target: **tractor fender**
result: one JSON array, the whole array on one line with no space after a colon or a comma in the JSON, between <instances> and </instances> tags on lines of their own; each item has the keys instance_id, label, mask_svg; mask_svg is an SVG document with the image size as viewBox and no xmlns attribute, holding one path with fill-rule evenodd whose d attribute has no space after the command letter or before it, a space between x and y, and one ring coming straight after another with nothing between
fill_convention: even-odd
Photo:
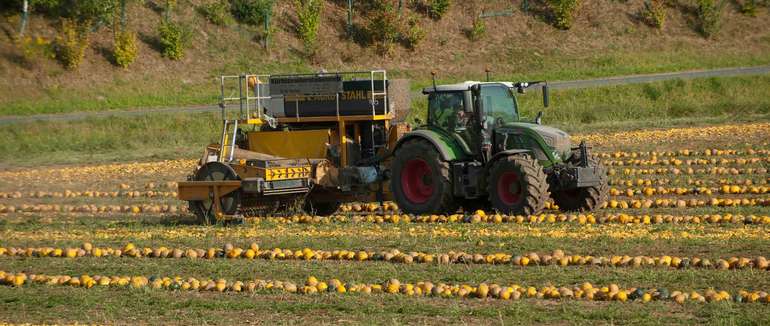
<instances>
[{"instance_id":1,"label":"tractor fender","mask_svg":"<svg viewBox=\"0 0 770 326\"><path fill-rule=\"evenodd\" d=\"M423 139L431 143L433 146L439 153L444 161L453 161L464 158L465 154L463 150L454 139L448 136L432 130L422 129L409 132L399 139L392 152L395 153L402 144L410 140L417 139Z\"/></svg>"},{"instance_id":2,"label":"tractor fender","mask_svg":"<svg viewBox=\"0 0 770 326\"><path fill-rule=\"evenodd\" d=\"M504 157L506 157L512 155L527 153L531 153L531 150L525 149L510 149L508 150L502 151L495 154L493 156L489 161L489 163L493 163L494 162ZM489 164L487 165L490 166Z\"/></svg>"}]
</instances>

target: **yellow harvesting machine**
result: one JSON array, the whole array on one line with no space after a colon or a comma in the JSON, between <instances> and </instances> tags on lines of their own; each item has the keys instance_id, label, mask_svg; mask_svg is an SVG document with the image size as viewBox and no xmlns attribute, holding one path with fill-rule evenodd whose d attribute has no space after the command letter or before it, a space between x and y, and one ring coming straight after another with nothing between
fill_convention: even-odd
<instances>
[{"instance_id":1,"label":"yellow harvesting machine","mask_svg":"<svg viewBox=\"0 0 770 326\"><path fill-rule=\"evenodd\" d=\"M185 182L179 182L178 198L189 202L191 211L204 223L211 223L220 219L270 213L288 209L302 209L311 214L326 215L334 213L343 202L358 200L384 200L386 193L384 172L389 153L403 129L394 124L395 112L389 99L389 81L385 70L351 72L324 72L313 74L222 76L220 104L223 124L220 143L207 146L196 169Z\"/></svg>"}]
</instances>

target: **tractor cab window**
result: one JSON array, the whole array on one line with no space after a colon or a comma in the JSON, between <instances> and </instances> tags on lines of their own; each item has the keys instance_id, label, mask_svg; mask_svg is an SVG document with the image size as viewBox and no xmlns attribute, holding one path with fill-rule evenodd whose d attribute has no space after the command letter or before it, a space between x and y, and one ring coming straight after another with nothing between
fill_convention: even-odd
<instances>
[{"instance_id":1,"label":"tractor cab window","mask_svg":"<svg viewBox=\"0 0 770 326\"><path fill-rule=\"evenodd\" d=\"M467 115L465 111L464 100L464 96L463 92L438 92L429 95L429 122L433 125L448 131L452 131L460 127L465 127L467 120Z\"/></svg>"},{"instance_id":2,"label":"tractor cab window","mask_svg":"<svg viewBox=\"0 0 770 326\"><path fill-rule=\"evenodd\" d=\"M486 116L488 121L494 122L496 124L501 124L518 121L518 111L516 101L510 89L501 84L495 84L491 85L485 85L481 87L481 98L483 102L484 115Z\"/></svg>"}]
</instances>

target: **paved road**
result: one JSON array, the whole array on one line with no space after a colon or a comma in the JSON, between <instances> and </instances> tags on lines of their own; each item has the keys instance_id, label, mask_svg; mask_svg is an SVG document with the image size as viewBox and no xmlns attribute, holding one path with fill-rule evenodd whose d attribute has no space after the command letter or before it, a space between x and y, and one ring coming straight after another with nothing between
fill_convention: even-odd
<instances>
[{"instance_id":1,"label":"paved road","mask_svg":"<svg viewBox=\"0 0 770 326\"><path fill-rule=\"evenodd\" d=\"M595 79L568 81L559 81L548 84L554 89L568 89L585 88L606 86L643 83L676 79L688 79L718 77L726 77L750 75L760 75L770 73L770 65L766 66L744 67L703 70L679 72L637 75L613 77Z\"/></svg>"},{"instance_id":2,"label":"paved road","mask_svg":"<svg viewBox=\"0 0 770 326\"><path fill-rule=\"evenodd\" d=\"M687 79L717 77L725 77L749 75L760 75L770 73L770 65L765 66L744 67L689 71L680 72L648 74L568 81L561 81L549 82L551 89L572 89L654 82L675 79ZM26 116L12 116L0 117L0 125L39 121L65 121L80 120L90 118L100 118L114 116L132 116L162 113L177 113L186 112L190 113L207 112L219 112L219 107L215 105L202 105L204 106L151 108L127 110L115 110L91 112L79 112L56 114L46 114ZM420 92L415 92L411 96L419 96Z\"/></svg>"}]
</instances>

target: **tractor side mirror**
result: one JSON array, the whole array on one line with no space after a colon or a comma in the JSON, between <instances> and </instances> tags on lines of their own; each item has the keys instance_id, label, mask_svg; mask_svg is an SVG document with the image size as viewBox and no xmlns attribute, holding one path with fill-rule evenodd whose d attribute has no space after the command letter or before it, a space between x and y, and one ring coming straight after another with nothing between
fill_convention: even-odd
<instances>
[{"instance_id":1,"label":"tractor side mirror","mask_svg":"<svg viewBox=\"0 0 770 326\"><path fill-rule=\"evenodd\" d=\"M546 83L542 86L543 100L543 104L545 108L549 107L549 87L547 83Z\"/></svg>"}]
</instances>

